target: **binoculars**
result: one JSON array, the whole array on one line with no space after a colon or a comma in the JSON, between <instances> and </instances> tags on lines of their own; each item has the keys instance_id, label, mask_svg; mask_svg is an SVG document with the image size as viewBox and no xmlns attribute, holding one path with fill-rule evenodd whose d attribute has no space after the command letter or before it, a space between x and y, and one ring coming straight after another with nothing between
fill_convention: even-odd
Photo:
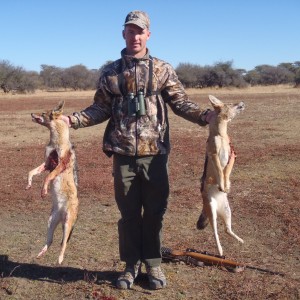
<instances>
[{"instance_id":1,"label":"binoculars","mask_svg":"<svg viewBox=\"0 0 300 300\"><path fill-rule=\"evenodd\" d=\"M142 90L140 90L137 95L132 94L134 93L130 93L127 95L128 105L128 115L131 116L138 116L138 117L146 115L145 103L144 94Z\"/></svg>"}]
</instances>

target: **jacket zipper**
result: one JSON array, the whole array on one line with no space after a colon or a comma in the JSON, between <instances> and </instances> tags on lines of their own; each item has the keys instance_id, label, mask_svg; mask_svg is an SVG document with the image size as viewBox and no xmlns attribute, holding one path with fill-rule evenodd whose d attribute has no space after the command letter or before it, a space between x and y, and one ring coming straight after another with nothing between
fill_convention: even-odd
<instances>
[{"instance_id":1,"label":"jacket zipper","mask_svg":"<svg viewBox=\"0 0 300 300\"><path fill-rule=\"evenodd\" d=\"M135 133L136 137L135 136L136 140L136 147L135 156L138 156L138 136L137 132L138 128L138 112L136 112L135 121L135 131L136 129ZM136 89L135 93L135 97L137 97L138 86L137 77L137 61L135 61L135 89Z\"/></svg>"}]
</instances>

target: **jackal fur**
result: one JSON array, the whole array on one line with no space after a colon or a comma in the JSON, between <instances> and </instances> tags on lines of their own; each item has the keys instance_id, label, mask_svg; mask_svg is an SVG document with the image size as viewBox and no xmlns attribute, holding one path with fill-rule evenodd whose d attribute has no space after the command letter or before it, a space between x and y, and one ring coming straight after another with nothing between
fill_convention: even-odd
<instances>
[{"instance_id":1,"label":"jackal fur","mask_svg":"<svg viewBox=\"0 0 300 300\"><path fill-rule=\"evenodd\" d=\"M77 182L76 161L75 152L69 138L69 127L61 118L63 111L64 103L62 100L55 109L40 113L31 113L33 122L44 126L48 128L50 132L50 140L45 150L45 161L39 166L29 172L28 177L28 183L26 189L31 188L33 176L40 174L45 171L49 171L43 183L41 194L43 198L48 194L49 187L52 197L52 208L48 223L47 237L45 245L36 257L39 258L44 255L52 243L54 231L59 223L62 223L63 233L61 248L58 260L59 265L63 261L67 243L70 237L77 218L78 212Z\"/></svg>"},{"instance_id":2,"label":"jackal fur","mask_svg":"<svg viewBox=\"0 0 300 300\"><path fill-rule=\"evenodd\" d=\"M219 238L217 227L217 217L219 217L225 222L225 232L242 243L245 242L233 232L231 228L231 211L228 200L228 194L230 190L230 176L235 160L235 154L230 142L227 132L227 125L240 111L244 110L245 106L243 102L236 104L225 104L220 100L210 94L209 99L214 109L215 113L209 123L209 134L206 146L206 160L201 184L201 191L203 202L203 209L197 223L197 229L204 229L209 222L213 229L214 235L218 250L219 255L223 256L223 250Z\"/></svg>"}]
</instances>

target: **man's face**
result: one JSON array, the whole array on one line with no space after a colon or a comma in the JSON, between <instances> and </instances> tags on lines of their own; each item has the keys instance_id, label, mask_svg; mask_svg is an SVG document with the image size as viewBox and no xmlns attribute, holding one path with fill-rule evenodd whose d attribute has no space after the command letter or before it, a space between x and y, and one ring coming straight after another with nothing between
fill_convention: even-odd
<instances>
[{"instance_id":1,"label":"man's face","mask_svg":"<svg viewBox=\"0 0 300 300\"><path fill-rule=\"evenodd\" d=\"M133 24L128 24L123 31L123 38L125 39L126 45L127 54L139 58L143 57L146 53L146 45L147 41L150 37L150 31L147 29L143 29Z\"/></svg>"}]
</instances>

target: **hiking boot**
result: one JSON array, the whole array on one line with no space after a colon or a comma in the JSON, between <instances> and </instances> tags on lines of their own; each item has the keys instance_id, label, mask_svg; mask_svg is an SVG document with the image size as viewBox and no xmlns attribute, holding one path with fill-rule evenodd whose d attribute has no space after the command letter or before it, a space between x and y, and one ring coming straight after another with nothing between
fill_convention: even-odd
<instances>
[{"instance_id":1,"label":"hiking boot","mask_svg":"<svg viewBox=\"0 0 300 300\"><path fill-rule=\"evenodd\" d=\"M139 262L138 264L132 265L126 265L125 269L122 273L118 278L116 283L116 287L120 289L130 289L132 286L136 277L137 277L140 271L141 265Z\"/></svg>"},{"instance_id":2,"label":"hiking boot","mask_svg":"<svg viewBox=\"0 0 300 300\"><path fill-rule=\"evenodd\" d=\"M160 266L156 267L153 267L147 266L146 269L148 277L150 289L156 290L157 289L161 289L165 287L166 285L166 278L163 272L162 271Z\"/></svg>"}]
</instances>

